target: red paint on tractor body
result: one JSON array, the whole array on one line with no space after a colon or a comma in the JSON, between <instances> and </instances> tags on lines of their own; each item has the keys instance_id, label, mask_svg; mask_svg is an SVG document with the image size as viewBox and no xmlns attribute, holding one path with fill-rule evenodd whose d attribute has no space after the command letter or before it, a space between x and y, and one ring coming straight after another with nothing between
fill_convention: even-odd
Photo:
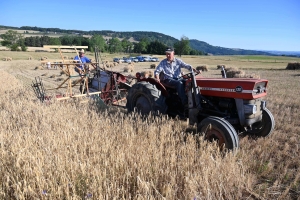
<instances>
[{"instance_id":1,"label":"red paint on tractor body","mask_svg":"<svg viewBox=\"0 0 300 200\"><path fill-rule=\"evenodd\" d=\"M264 96L266 96L267 92L266 89L268 81L265 79L240 78L210 78L196 77L196 81L202 95L207 96L225 97L229 98L248 99L255 99L260 98Z\"/></svg>"}]
</instances>

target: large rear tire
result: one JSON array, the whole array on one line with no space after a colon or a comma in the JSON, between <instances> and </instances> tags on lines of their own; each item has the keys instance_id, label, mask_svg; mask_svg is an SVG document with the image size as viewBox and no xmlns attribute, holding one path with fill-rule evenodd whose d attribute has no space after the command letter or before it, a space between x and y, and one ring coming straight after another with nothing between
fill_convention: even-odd
<instances>
[{"instance_id":1,"label":"large rear tire","mask_svg":"<svg viewBox=\"0 0 300 200\"><path fill-rule=\"evenodd\" d=\"M167 107L165 102L165 98L161 93L161 91L157 89L155 85L153 85L148 82L143 81L135 84L134 84L128 92L126 105L128 112L132 112L132 111L136 110L142 114L143 115L147 115L150 113L158 113L158 112L163 114L166 113Z\"/></svg>"},{"instance_id":2,"label":"large rear tire","mask_svg":"<svg viewBox=\"0 0 300 200\"><path fill-rule=\"evenodd\" d=\"M260 137L266 137L271 135L275 127L275 121L273 116L271 112L266 108L265 108L262 113L262 120L253 124L252 125L252 129L248 130L247 132L255 136Z\"/></svg>"},{"instance_id":3,"label":"large rear tire","mask_svg":"<svg viewBox=\"0 0 300 200\"><path fill-rule=\"evenodd\" d=\"M235 130L230 123L223 119L218 117L208 117L204 119L198 124L198 132L204 133L205 134L205 138L209 141L217 141L218 144L221 149L227 148L225 149L233 150L238 149L239 145L239 141L238 136Z\"/></svg>"}]
</instances>

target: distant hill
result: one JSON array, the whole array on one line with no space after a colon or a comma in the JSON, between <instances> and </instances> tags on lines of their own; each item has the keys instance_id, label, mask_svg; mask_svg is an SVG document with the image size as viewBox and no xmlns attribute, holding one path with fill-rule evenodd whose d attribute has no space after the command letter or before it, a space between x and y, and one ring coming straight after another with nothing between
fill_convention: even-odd
<instances>
[{"instance_id":1,"label":"distant hill","mask_svg":"<svg viewBox=\"0 0 300 200\"><path fill-rule=\"evenodd\" d=\"M173 45L174 43L178 41L179 40L175 38L161 33L156 32L142 31L124 32L120 32L108 30L94 30L90 31L72 30L68 30L56 28L45 28L37 27L23 26L19 27L3 26L0 25L0 29L10 29L34 31L38 31L45 34L46 35L52 34L54 33L59 34L81 35L93 35L97 34L108 37L124 38L130 40L128 39L132 38L136 41L140 41L143 38L147 38L149 42L156 41L156 40L161 42L169 46Z\"/></svg>"},{"instance_id":2,"label":"distant hill","mask_svg":"<svg viewBox=\"0 0 300 200\"><path fill-rule=\"evenodd\" d=\"M171 36L156 32L141 31L125 32L120 32L108 30L94 30L90 31L72 30L68 30L56 28L46 28L26 26L18 27L4 26L0 25L0 29L9 29L34 31L38 31L45 35L50 35L48 34L54 33L58 34L58 33L74 35L90 35L98 34L103 36L110 37L124 38L128 40L133 38L134 41L139 41L143 38L148 38L149 42L158 41L168 46L173 46L175 42L178 42L179 40ZM273 53L264 51L249 50L239 49L226 48L217 46L213 46L205 42L194 39L190 39L190 48L209 54L216 55L274 55Z\"/></svg>"},{"instance_id":3,"label":"distant hill","mask_svg":"<svg viewBox=\"0 0 300 200\"><path fill-rule=\"evenodd\" d=\"M274 51L266 50L261 50L269 53L270 53L274 55L283 56L291 56L300 57L300 51L280 51L272 50Z\"/></svg>"},{"instance_id":4,"label":"distant hill","mask_svg":"<svg viewBox=\"0 0 300 200\"><path fill-rule=\"evenodd\" d=\"M237 49L227 48L217 46L213 46L205 42L193 39L190 40L190 45L193 49L201 51L214 55L275 55L273 54L268 52L252 50Z\"/></svg>"}]
</instances>

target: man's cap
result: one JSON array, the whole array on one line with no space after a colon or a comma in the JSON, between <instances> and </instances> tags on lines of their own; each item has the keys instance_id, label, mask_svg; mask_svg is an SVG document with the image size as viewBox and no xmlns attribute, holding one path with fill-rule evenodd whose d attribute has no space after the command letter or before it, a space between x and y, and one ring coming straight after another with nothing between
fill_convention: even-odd
<instances>
[{"instance_id":1,"label":"man's cap","mask_svg":"<svg viewBox=\"0 0 300 200\"><path fill-rule=\"evenodd\" d=\"M80 53L84 53L84 49L82 49L78 52Z\"/></svg>"},{"instance_id":2,"label":"man's cap","mask_svg":"<svg viewBox=\"0 0 300 200\"><path fill-rule=\"evenodd\" d=\"M165 51L166 53L170 53L174 51L175 50L171 47L168 47Z\"/></svg>"}]
</instances>

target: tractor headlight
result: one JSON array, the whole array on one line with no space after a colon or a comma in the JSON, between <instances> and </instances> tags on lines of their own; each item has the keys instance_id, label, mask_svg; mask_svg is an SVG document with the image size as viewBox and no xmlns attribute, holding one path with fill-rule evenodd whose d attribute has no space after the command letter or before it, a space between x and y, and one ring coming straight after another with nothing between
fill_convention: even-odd
<instances>
[{"instance_id":1,"label":"tractor headlight","mask_svg":"<svg viewBox=\"0 0 300 200\"><path fill-rule=\"evenodd\" d=\"M247 114L255 114L257 111L257 106L252 104L244 104L244 113Z\"/></svg>"}]
</instances>

